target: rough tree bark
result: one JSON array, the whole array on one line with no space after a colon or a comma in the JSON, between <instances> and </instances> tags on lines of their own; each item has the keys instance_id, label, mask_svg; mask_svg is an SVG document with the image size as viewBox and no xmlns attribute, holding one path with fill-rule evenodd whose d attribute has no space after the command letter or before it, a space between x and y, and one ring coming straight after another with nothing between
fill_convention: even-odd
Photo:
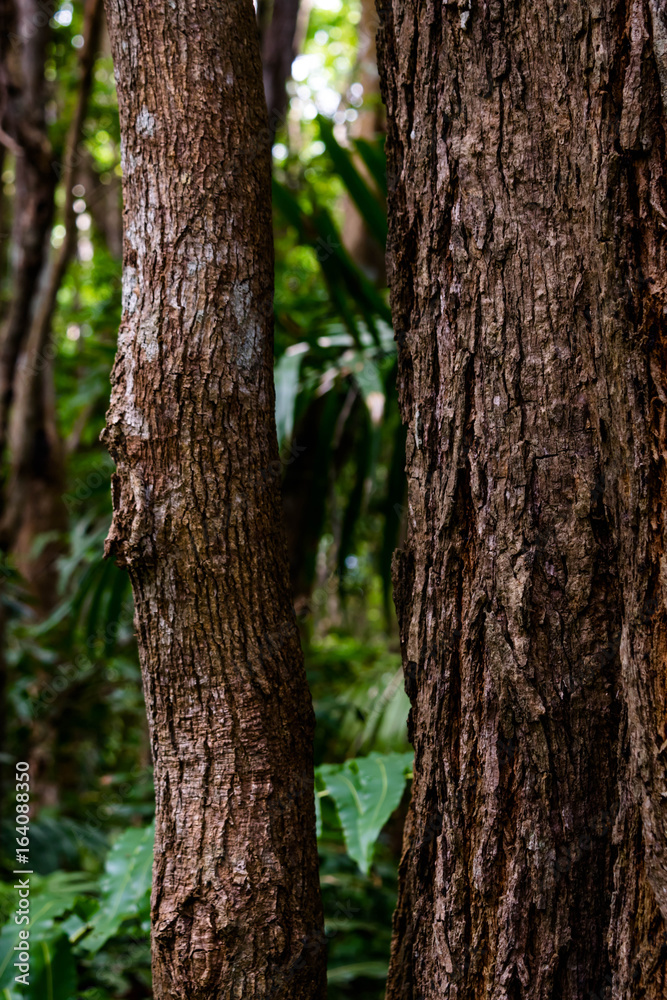
<instances>
[{"instance_id":1,"label":"rough tree bark","mask_svg":"<svg viewBox=\"0 0 667 1000\"><path fill-rule=\"evenodd\" d=\"M257 29L251 2L168 4L152 0L107 0L106 8L116 70L123 142L124 224L124 304L105 439L119 469L113 483L114 515L107 548L130 572L153 753L157 808L153 900L153 987L156 1000L317 999L325 994L325 957L315 832L312 749L314 719L289 591L286 553L281 523L272 366L272 248L269 133L263 94Z\"/></svg>"},{"instance_id":2,"label":"rough tree bark","mask_svg":"<svg viewBox=\"0 0 667 1000\"><path fill-rule=\"evenodd\" d=\"M380 1L380 61L389 122L390 234L389 260L404 419L408 425L409 537L395 568L397 602L416 756L413 798L406 831L387 998L571 1000L665 998L667 956L667 569L664 495L667 398L667 201L665 189L665 133L667 97L667 6L663 0L466 0Z\"/></svg>"}]
</instances>

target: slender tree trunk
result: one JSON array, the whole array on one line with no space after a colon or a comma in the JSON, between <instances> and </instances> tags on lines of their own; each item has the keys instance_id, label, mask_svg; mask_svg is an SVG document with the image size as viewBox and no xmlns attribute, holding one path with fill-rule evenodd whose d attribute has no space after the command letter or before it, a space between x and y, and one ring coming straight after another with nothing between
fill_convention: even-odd
<instances>
[{"instance_id":1,"label":"slender tree trunk","mask_svg":"<svg viewBox=\"0 0 667 1000\"><path fill-rule=\"evenodd\" d=\"M107 184L102 184L95 169L92 155L86 151L77 169L77 178L86 190L86 208L92 217L95 228L100 234L110 255L119 260L122 256L122 211L119 178L113 175Z\"/></svg>"},{"instance_id":2,"label":"slender tree trunk","mask_svg":"<svg viewBox=\"0 0 667 1000\"><path fill-rule=\"evenodd\" d=\"M0 87L1 141L15 156L16 191L13 200L11 291L11 302L0 333L0 452L4 452L17 361L28 337L40 277L48 255L48 242L53 218L56 175L52 167L52 150L48 138L44 113L46 98L44 67L50 32L49 22L35 0L0 0Z\"/></svg>"},{"instance_id":3,"label":"slender tree trunk","mask_svg":"<svg viewBox=\"0 0 667 1000\"><path fill-rule=\"evenodd\" d=\"M62 219L65 230L63 243L44 264L30 309L30 323L23 334L24 348L15 369L13 383L13 403L9 426L10 473L1 531L15 557L17 565L37 599L40 612L48 611L56 601L58 574L56 561L63 551L62 538L54 538L44 545L37 556L33 553L35 541L40 535L64 532L67 526L67 513L62 498L64 490L64 451L56 421L54 370L55 347L52 341L52 324L59 292L76 246L76 234L73 187L82 129L87 109L98 42L102 8L102 0L85 0L83 31L85 41L79 56L79 86L76 103L61 160L49 162L49 171L54 176L60 170L65 201Z\"/></svg>"},{"instance_id":4,"label":"slender tree trunk","mask_svg":"<svg viewBox=\"0 0 667 1000\"><path fill-rule=\"evenodd\" d=\"M106 435L118 472L113 481L114 516L107 548L131 574L155 772L157 817L153 894L153 985L155 1000L208 1000L323 997L325 990L325 956L315 834L312 749L314 719L289 592L287 561L281 523L272 366L272 249L269 133L262 88L258 35L251 0L230 4L167 4L153 0L107 0L107 13L116 68L124 152L124 306Z\"/></svg>"},{"instance_id":5,"label":"slender tree trunk","mask_svg":"<svg viewBox=\"0 0 667 1000\"><path fill-rule=\"evenodd\" d=\"M19 392L19 360L26 347L44 270L48 261L49 237L53 220L56 177L45 118L46 88L44 69L50 33L49 19L34 0L0 0L0 141L14 155L15 193L12 202L12 224L10 248L10 299L0 332L0 456L13 466L8 482L0 482L0 550L13 552L36 600L36 613L46 613L57 595L53 571L54 545L50 542L35 559L32 549L38 531L65 528L65 514L58 480L53 478L53 439L34 439L40 484L37 490L28 490L20 502L17 492L15 454L5 455L12 407ZM57 788L51 773L55 733L36 721L31 730L28 752L32 767L34 806L53 805L57 799ZM0 676L0 702L6 707L8 675L4 656ZM20 515L9 524L6 516L10 507ZM0 641L4 641L5 613L0 620ZM4 751L5 726L0 747ZM47 479L51 490L41 488Z\"/></svg>"},{"instance_id":6,"label":"slender tree trunk","mask_svg":"<svg viewBox=\"0 0 667 1000\"><path fill-rule=\"evenodd\" d=\"M381 0L380 59L389 123L390 233L389 266L399 352L401 405L408 428L409 536L394 575L416 759L413 798L406 830L387 999L529 1000L658 1000L667 996L667 634L664 494L667 397L667 199L665 195L665 138L667 90L667 8L660 0L563 0L423 1Z\"/></svg>"},{"instance_id":7,"label":"slender tree trunk","mask_svg":"<svg viewBox=\"0 0 667 1000\"><path fill-rule=\"evenodd\" d=\"M386 133L386 127L384 107L381 100L376 47L376 38L378 19L375 0L361 0L361 18L358 28L358 45L355 78L363 86L363 103L356 120L350 127L350 134L353 138L374 141ZM385 249L376 236L370 232L368 226L350 196L346 193L345 198L342 234L343 244L354 260L369 278L382 287L386 286ZM355 158L355 164L362 174L374 187L373 180L358 154Z\"/></svg>"},{"instance_id":8,"label":"slender tree trunk","mask_svg":"<svg viewBox=\"0 0 667 1000\"><path fill-rule=\"evenodd\" d=\"M16 154L16 196L14 200L12 298L0 340L0 452L8 444L8 477L2 488L0 546L11 553L31 595L35 614L44 617L57 601L58 557L62 555L67 512L62 499L64 488L63 449L56 423L52 331L56 298L76 244L72 189L77 152L90 91L102 4L100 0L85 0L82 30L86 41L79 55L79 91L64 150L56 155L48 140L44 111L46 95L44 72L50 28L48 14L34 0L0 1L3 26L13 29L3 36L0 97L2 102L4 139ZM52 717L34 719L29 739L34 808L57 805L59 794L59 738ZM63 219L67 233L62 247L49 255L49 237L54 214L55 186L60 171L65 199ZM35 544L40 536L52 536L35 552ZM37 679L48 680L48 671L41 669Z\"/></svg>"},{"instance_id":9,"label":"slender tree trunk","mask_svg":"<svg viewBox=\"0 0 667 1000\"><path fill-rule=\"evenodd\" d=\"M76 181L85 188L86 211L90 213L95 228L101 236L107 250L113 258L122 258L122 211L121 182L115 173L109 173L106 183L102 183L95 164L95 158L86 148L80 150L80 154L77 158ZM100 26L99 53L101 57L111 57L111 47L105 18L102 17Z\"/></svg>"},{"instance_id":10,"label":"slender tree trunk","mask_svg":"<svg viewBox=\"0 0 667 1000\"><path fill-rule=\"evenodd\" d=\"M283 123L287 107L286 82L290 78L292 62L296 56L296 39L300 0L269 0L269 3L260 3L259 12L264 89L272 137Z\"/></svg>"}]
</instances>

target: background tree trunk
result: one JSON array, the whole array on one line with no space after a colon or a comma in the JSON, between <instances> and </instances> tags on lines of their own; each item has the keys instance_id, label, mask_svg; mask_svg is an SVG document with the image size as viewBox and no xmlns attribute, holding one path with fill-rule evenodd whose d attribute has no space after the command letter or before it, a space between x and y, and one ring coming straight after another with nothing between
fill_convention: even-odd
<instances>
[{"instance_id":1,"label":"background tree trunk","mask_svg":"<svg viewBox=\"0 0 667 1000\"><path fill-rule=\"evenodd\" d=\"M56 560L63 552L62 534L67 526L67 511L62 499L64 488L64 451L56 420L54 373L55 346L53 342L52 322L58 295L76 247L76 234L73 187L80 140L91 90L93 66L97 52L102 6L101 0L85 0L82 30L85 41L78 58L79 84L75 109L61 156L48 158L47 169L52 178L61 171L65 202L62 219L66 234L62 244L46 261L32 291L28 324L22 332L22 350L14 371L11 413L8 428L10 463L5 505L0 531L33 595L42 614L51 609L57 598L58 569ZM53 535L36 556L34 550L36 539L48 535Z\"/></svg>"},{"instance_id":2,"label":"background tree trunk","mask_svg":"<svg viewBox=\"0 0 667 1000\"><path fill-rule=\"evenodd\" d=\"M47 47L51 33L48 19L35 0L0 0L0 19L2 23L0 46L0 102L2 142L15 156L16 191L14 199L11 240L12 252L12 297L0 333L0 452L5 450L9 412L14 390L14 377L19 356L27 341L41 274L48 258L49 240L54 211L54 195L57 177L52 165L53 153L48 137L45 118L46 88L44 69Z\"/></svg>"},{"instance_id":3,"label":"background tree trunk","mask_svg":"<svg viewBox=\"0 0 667 1000\"><path fill-rule=\"evenodd\" d=\"M261 49L264 89L272 138L276 132L284 123L287 107L286 83L290 77L292 63L297 54L296 39L300 0L268 0L264 3L260 1L258 8L258 17L261 35Z\"/></svg>"},{"instance_id":4,"label":"background tree trunk","mask_svg":"<svg viewBox=\"0 0 667 1000\"><path fill-rule=\"evenodd\" d=\"M361 19L359 23L357 59L355 77L363 88L363 105L359 110L357 119L349 126L350 137L374 141L386 133L386 126L384 106L381 99L376 47L378 20L375 0L361 0ZM376 235L370 232L368 226L350 196L346 194L344 208L344 220L342 232L344 246L370 279L381 287L386 288L385 252ZM374 184L360 156L355 155L355 165L365 179Z\"/></svg>"},{"instance_id":5,"label":"background tree trunk","mask_svg":"<svg viewBox=\"0 0 667 1000\"><path fill-rule=\"evenodd\" d=\"M58 558L63 552L62 535L67 525L67 513L63 501L63 454L56 424L53 369L55 349L49 341L52 314L70 253L64 248L51 256L49 239L54 216L56 183L62 154L56 154L49 141L44 109L48 95L45 66L51 32L48 13L34 0L1 0L0 78L1 140L13 154L16 180L11 239L11 297L0 333L0 452L6 461L0 492L0 549L11 553L27 587L36 617L45 617L57 599ZM34 720L26 750L32 767L33 808L56 805L58 795L57 733L48 720ZM66 164L74 156L87 103L95 46L95 11L100 5L98 0L86 0L83 30L88 41L79 62L82 74L77 113L70 129L65 158ZM72 170L66 167L63 180L71 215ZM7 674L0 675L1 701L5 701Z\"/></svg>"},{"instance_id":6,"label":"background tree trunk","mask_svg":"<svg viewBox=\"0 0 667 1000\"><path fill-rule=\"evenodd\" d=\"M396 568L396 595L416 757L413 796L405 837L387 1000L422 998L568 1000L664 998L667 991L667 737L665 508L665 418L667 402L665 133L667 90L667 19L664 2L499 0L411 5L382 0L379 48L389 125L390 275L399 352L401 405L408 428L409 536Z\"/></svg>"},{"instance_id":7,"label":"background tree trunk","mask_svg":"<svg viewBox=\"0 0 667 1000\"><path fill-rule=\"evenodd\" d=\"M47 254L54 207L55 175L51 169L51 148L47 135L44 111L46 92L44 67L50 30L48 18L35 21L37 6L30 1L0 0L0 139L4 151L13 154L16 186L11 215L11 234L4 231L9 222L9 211L3 219L3 245L2 264L9 260L11 280L10 299L3 313L0 329L0 457L5 463L9 412L14 392L16 371L19 355L27 340L34 301ZM0 659L0 714L3 720L0 736L0 754L5 751L6 716L8 675L4 651ZM7 503L5 472L0 475L0 522ZM12 546L13 539L0 529L0 549L4 555ZM5 646L5 606L0 614L0 643ZM37 798L41 798L40 771L35 769ZM7 578L3 576L0 588L4 592Z\"/></svg>"},{"instance_id":8,"label":"background tree trunk","mask_svg":"<svg viewBox=\"0 0 667 1000\"><path fill-rule=\"evenodd\" d=\"M107 548L131 574L154 762L157 812L153 897L153 987L156 1000L224 1000L235 998L320 998L325 994L325 957L315 833L312 749L314 719L289 592L287 561L281 521L273 388L272 317L273 265L269 133L263 93L257 28L251 0L230 4L106 1L116 71L124 149L124 306L106 435L119 471L113 482L114 517Z\"/></svg>"},{"instance_id":9,"label":"background tree trunk","mask_svg":"<svg viewBox=\"0 0 667 1000\"><path fill-rule=\"evenodd\" d=\"M13 202L12 243L12 297L0 334L0 449L4 450L7 432L7 419L13 391L16 363L27 338L40 276L48 254L56 176L51 164L52 150L47 134L44 107L46 103L46 82L44 78L44 64L51 31L48 18L42 16L37 3L32 0L0 0L0 18L2 25L0 47L0 103L2 143L15 156L16 192Z\"/></svg>"}]
</instances>

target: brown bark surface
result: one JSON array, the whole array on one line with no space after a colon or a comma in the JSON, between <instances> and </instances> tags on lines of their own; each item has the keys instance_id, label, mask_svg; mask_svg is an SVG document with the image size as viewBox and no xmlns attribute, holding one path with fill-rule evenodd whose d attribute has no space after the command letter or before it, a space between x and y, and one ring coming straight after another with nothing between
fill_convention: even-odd
<instances>
[{"instance_id":1,"label":"brown bark surface","mask_svg":"<svg viewBox=\"0 0 667 1000\"><path fill-rule=\"evenodd\" d=\"M413 797L402 859L388 999L515 1000L658 1000L667 996L667 641L665 527L665 418L667 402L667 201L665 189L665 133L667 93L667 5L661 0L530 0L424 0L418 4L381 0L380 61L389 122L390 237L389 264L399 355L401 405L408 428L409 526L406 547L396 565L396 595L416 757Z\"/></svg>"},{"instance_id":2,"label":"brown bark surface","mask_svg":"<svg viewBox=\"0 0 667 1000\"><path fill-rule=\"evenodd\" d=\"M325 961L314 817L312 742L314 719L289 591L287 561L281 523L272 366L272 248L269 133L263 95L257 29L251 0L230 4L169 4L151 0L107 0L106 8L117 76L123 142L124 224L124 303L106 437L118 470L113 483L114 516L107 549L130 571L153 754L157 807L153 900L153 989L156 1000L242 1000L324 997Z\"/></svg>"}]
</instances>

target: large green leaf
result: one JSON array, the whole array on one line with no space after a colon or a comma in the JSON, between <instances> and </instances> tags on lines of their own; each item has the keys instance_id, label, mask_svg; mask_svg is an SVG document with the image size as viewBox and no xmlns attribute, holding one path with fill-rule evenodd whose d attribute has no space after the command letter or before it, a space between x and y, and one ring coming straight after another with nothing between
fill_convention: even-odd
<instances>
[{"instance_id":1,"label":"large green leaf","mask_svg":"<svg viewBox=\"0 0 667 1000\"><path fill-rule=\"evenodd\" d=\"M384 248L387 238L387 215L386 210L373 193L355 165L351 154L335 140L332 123L322 116L318 116L318 121L321 138L334 165L336 172L342 179L346 188L373 236L377 239L379 244Z\"/></svg>"},{"instance_id":2,"label":"large green leaf","mask_svg":"<svg viewBox=\"0 0 667 1000\"><path fill-rule=\"evenodd\" d=\"M2 989L1 1000L75 1000L77 984L76 965L70 944L64 934L58 933L53 936L40 939L30 943L29 982L27 986L16 982L14 976L19 974L21 970L12 968L11 982Z\"/></svg>"},{"instance_id":3,"label":"large green leaf","mask_svg":"<svg viewBox=\"0 0 667 1000\"><path fill-rule=\"evenodd\" d=\"M305 213L296 197L283 185L273 180L273 202L289 224L296 229L301 240L314 248L335 310L345 323L357 346L361 347L361 336L355 313L360 313L375 343L380 345L381 335L377 324L380 319L391 325L391 311L385 298L354 262L343 246L341 236L329 212L322 205L316 204L309 214Z\"/></svg>"},{"instance_id":4,"label":"large green leaf","mask_svg":"<svg viewBox=\"0 0 667 1000\"><path fill-rule=\"evenodd\" d=\"M33 957L38 953L40 941L47 945L47 952L42 955L44 967L48 969L50 952L61 933L53 921L73 908L78 896L93 887L84 873L69 873L57 872L41 881L31 876L30 924L18 926L12 914L0 933L0 990L11 988L16 972L13 966L15 953L14 948L19 942L19 930L28 928L30 935L31 963L31 980L36 981L36 971L39 958ZM62 953L58 951L58 961L62 960Z\"/></svg>"},{"instance_id":5,"label":"large green leaf","mask_svg":"<svg viewBox=\"0 0 667 1000\"><path fill-rule=\"evenodd\" d=\"M29 997L33 1000L74 1000L77 984L76 965L70 944L66 936L62 933L51 939L47 938L39 940L32 950L32 956L29 993L21 990L20 996Z\"/></svg>"},{"instance_id":6,"label":"large green leaf","mask_svg":"<svg viewBox=\"0 0 667 1000\"><path fill-rule=\"evenodd\" d=\"M391 311L383 296L354 262L343 246L341 237L330 213L323 206L317 206L307 220L315 229L323 245L332 251L327 255L319 254L318 259L324 274L328 281L333 280L333 274L361 311L364 319L376 343L380 343L380 335L375 326L376 320L380 318L391 325ZM318 246L316 240L313 245Z\"/></svg>"},{"instance_id":7,"label":"large green leaf","mask_svg":"<svg viewBox=\"0 0 667 1000\"><path fill-rule=\"evenodd\" d=\"M357 863L364 874L368 874L372 861L376 841L383 827L400 802L412 767L413 753L395 754L384 754L373 753L368 756L347 761L342 765L321 765L316 772L321 794L329 794L333 798L341 824L348 854Z\"/></svg>"},{"instance_id":8,"label":"large green leaf","mask_svg":"<svg viewBox=\"0 0 667 1000\"><path fill-rule=\"evenodd\" d=\"M144 828L132 828L125 831L113 846L107 858L101 886L102 891L100 906L90 920L92 932L81 940L81 947L88 952L96 952L116 933L124 920L137 915L147 906L151 883L154 836L154 826Z\"/></svg>"},{"instance_id":9,"label":"large green leaf","mask_svg":"<svg viewBox=\"0 0 667 1000\"><path fill-rule=\"evenodd\" d=\"M274 368L274 374L276 401L276 425L279 449L286 442L291 439L294 425L295 403L299 390L299 378L302 359L304 354L308 349L308 344L302 343L290 346L276 364Z\"/></svg>"},{"instance_id":10,"label":"large green leaf","mask_svg":"<svg viewBox=\"0 0 667 1000\"><path fill-rule=\"evenodd\" d=\"M357 138L352 141L355 148L361 157L366 167L377 185L380 192L386 197L387 191L386 161L383 143L378 141L372 142L362 138Z\"/></svg>"}]
</instances>

